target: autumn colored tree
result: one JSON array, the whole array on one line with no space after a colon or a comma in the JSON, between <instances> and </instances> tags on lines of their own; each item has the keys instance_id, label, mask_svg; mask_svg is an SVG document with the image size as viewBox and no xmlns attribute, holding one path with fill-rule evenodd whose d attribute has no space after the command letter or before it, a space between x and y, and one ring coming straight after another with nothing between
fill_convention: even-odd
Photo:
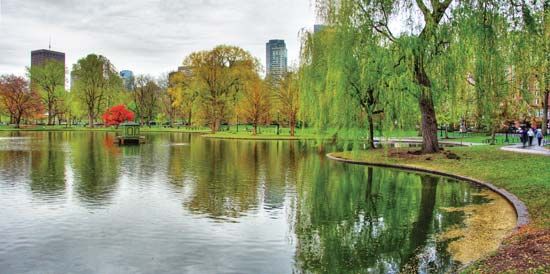
<instances>
[{"instance_id":1,"label":"autumn colored tree","mask_svg":"<svg viewBox=\"0 0 550 274\"><path fill-rule=\"evenodd\" d=\"M117 105L108 109L102 116L104 122L107 126L111 126L113 125L118 128L118 126L122 123L129 121L133 121L135 116L134 113L127 109L125 105Z\"/></svg>"},{"instance_id":2,"label":"autumn colored tree","mask_svg":"<svg viewBox=\"0 0 550 274\"><path fill-rule=\"evenodd\" d=\"M11 122L15 124L16 128L20 127L21 120L24 118L32 118L43 110L38 94L30 90L28 83L24 78L12 75L4 75L0 77L0 99L2 104L9 114L11 118Z\"/></svg>"},{"instance_id":3,"label":"autumn colored tree","mask_svg":"<svg viewBox=\"0 0 550 274\"><path fill-rule=\"evenodd\" d=\"M208 122L213 133L218 131L222 122L227 120L231 113L231 104L235 99L237 94L245 87L247 80L257 77L259 69L259 61L248 52L238 47L221 45L209 51L202 51L193 53L185 59L184 65L191 68L191 74L193 85L199 93L198 98L205 118Z\"/></svg>"},{"instance_id":4,"label":"autumn colored tree","mask_svg":"<svg viewBox=\"0 0 550 274\"><path fill-rule=\"evenodd\" d=\"M282 79L279 85L275 86L275 97L278 102L278 108L288 123L290 130L290 135L295 137L295 132L297 121L298 114L300 107L300 93L298 78L298 74L294 72L288 72Z\"/></svg>"},{"instance_id":5,"label":"autumn colored tree","mask_svg":"<svg viewBox=\"0 0 550 274\"><path fill-rule=\"evenodd\" d=\"M65 80L65 69L64 64L54 60L50 60L41 65L35 65L27 69L30 80L32 85L31 88L38 93L48 113L48 125L53 125L55 118L58 114L57 111L60 107L59 105L66 92L64 88Z\"/></svg>"},{"instance_id":6,"label":"autumn colored tree","mask_svg":"<svg viewBox=\"0 0 550 274\"><path fill-rule=\"evenodd\" d=\"M257 128L259 124L267 122L269 118L269 111L271 106L270 101L271 96L269 90L261 79L257 78L252 81L246 87L243 91L242 98L239 103L238 107L238 111L253 127L253 135L257 135Z\"/></svg>"},{"instance_id":7,"label":"autumn colored tree","mask_svg":"<svg viewBox=\"0 0 550 274\"><path fill-rule=\"evenodd\" d=\"M192 126L193 111L196 105L197 99L199 94L197 86L193 79L192 75L185 72L179 71L170 74L169 78L168 91L169 96L174 100L172 103L173 107L176 108L177 112L184 112L183 116L187 116L187 124Z\"/></svg>"}]
</instances>

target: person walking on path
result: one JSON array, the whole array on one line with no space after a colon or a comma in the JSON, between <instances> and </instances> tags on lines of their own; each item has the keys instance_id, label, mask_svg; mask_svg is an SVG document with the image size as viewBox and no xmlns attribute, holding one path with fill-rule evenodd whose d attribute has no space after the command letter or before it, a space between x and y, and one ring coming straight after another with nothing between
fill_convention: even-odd
<instances>
[{"instance_id":1,"label":"person walking on path","mask_svg":"<svg viewBox=\"0 0 550 274\"><path fill-rule=\"evenodd\" d=\"M527 130L528 140L529 146L532 146L532 144L535 134L533 130L533 128L529 128L528 132Z\"/></svg>"},{"instance_id":2,"label":"person walking on path","mask_svg":"<svg viewBox=\"0 0 550 274\"><path fill-rule=\"evenodd\" d=\"M527 139L528 141L528 136L527 131L525 127L522 127L519 129L520 139L523 145L523 149L524 148L526 147Z\"/></svg>"},{"instance_id":3,"label":"person walking on path","mask_svg":"<svg viewBox=\"0 0 550 274\"><path fill-rule=\"evenodd\" d=\"M538 146L543 146L543 137L544 137L542 133L542 128L541 130L540 128L536 130L536 134L535 134L538 141Z\"/></svg>"}]
</instances>

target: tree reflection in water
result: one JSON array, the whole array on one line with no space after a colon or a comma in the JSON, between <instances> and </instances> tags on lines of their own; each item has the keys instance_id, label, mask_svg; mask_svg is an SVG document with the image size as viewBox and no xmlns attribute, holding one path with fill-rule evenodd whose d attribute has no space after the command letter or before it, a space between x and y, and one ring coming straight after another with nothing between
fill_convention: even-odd
<instances>
[{"instance_id":1,"label":"tree reflection in water","mask_svg":"<svg viewBox=\"0 0 550 274\"><path fill-rule=\"evenodd\" d=\"M453 260L448 250L463 251L465 245L452 235L471 235L463 227L470 223L482 228L486 226L465 213L464 207L475 208L491 201L477 187L442 178L387 169L337 163L329 160L309 142L212 140L188 134L148 134L146 145L122 147L113 146L112 134L103 132L24 133L32 139L9 143L9 149L0 148L0 187L5 191L17 193L23 199L30 197L45 204L70 201L65 207L75 206L102 213L93 217L85 214L77 215L99 239L107 238L125 247L136 242L132 235L149 235L142 238L143 248L165 248L171 248L170 254L177 254L188 243L205 252L210 251L217 259L235 261L230 251L248 252L246 260L238 260L234 267L253 267L274 260L281 264L273 269L312 273L356 273L371 272L386 273L405 272L438 273L451 270L459 264ZM191 258L178 258L168 263L176 265L194 264L200 259L187 254ZM116 220L112 225L126 234L104 234L104 224ZM14 177L23 190L5 187ZM90 242L90 250L102 248L100 240ZM123 256L118 258L133 264L140 263ZM61 250L66 246L63 242L56 247ZM26 206L11 199L16 206ZM227 249L218 253L219 245ZM12 210L9 216L15 216L16 210ZM42 229L41 223L31 223ZM61 209L54 214L64 215ZM73 217L63 219L70 223Z\"/></svg>"}]
</instances>

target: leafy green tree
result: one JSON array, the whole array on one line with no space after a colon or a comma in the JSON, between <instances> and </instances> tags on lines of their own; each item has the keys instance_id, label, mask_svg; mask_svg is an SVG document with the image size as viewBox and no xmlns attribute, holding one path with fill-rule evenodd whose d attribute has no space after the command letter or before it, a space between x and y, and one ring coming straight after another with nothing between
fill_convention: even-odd
<instances>
[{"instance_id":1,"label":"leafy green tree","mask_svg":"<svg viewBox=\"0 0 550 274\"><path fill-rule=\"evenodd\" d=\"M322 32L306 36L302 78L304 94L303 106L310 109L309 116L321 130L334 127L339 135L351 135L356 139L363 139L367 134L367 142L370 148L374 148L375 125L381 130L384 123L398 120L397 109L389 105L390 101L395 104L406 103L394 92L403 90L401 81L394 71L394 55L391 48L382 46L380 38L369 28L357 27L353 21L344 18ZM311 99L320 104L311 104Z\"/></svg>"},{"instance_id":2,"label":"leafy green tree","mask_svg":"<svg viewBox=\"0 0 550 274\"><path fill-rule=\"evenodd\" d=\"M502 128L506 117L505 108L506 100L509 94L509 63L507 59L509 55L508 48L509 50L506 19L498 14L494 6L484 2L479 2L477 7L468 13L466 20L466 33L463 35L473 35L472 39L465 39L466 43L463 47L472 47L471 72L469 76L466 80L472 85L475 91L480 117L483 124L487 126L492 137L490 142L495 143L496 132Z\"/></svg>"},{"instance_id":3,"label":"leafy green tree","mask_svg":"<svg viewBox=\"0 0 550 274\"><path fill-rule=\"evenodd\" d=\"M159 102L159 96L161 93L161 89L152 77L147 75L141 75L136 77L135 88L132 94L135 112L139 120L142 125L146 122L149 126L151 121L153 121L158 108Z\"/></svg>"},{"instance_id":4,"label":"leafy green tree","mask_svg":"<svg viewBox=\"0 0 550 274\"><path fill-rule=\"evenodd\" d=\"M48 125L53 125L55 121L55 118L58 114L57 110L59 109L60 100L65 96L66 90L64 89L65 81L65 69L64 64L54 60L50 60L41 65L36 65L26 69L31 82L31 88L36 89L48 113Z\"/></svg>"},{"instance_id":5,"label":"leafy green tree","mask_svg":"<svg viewBox=\"0 0 550 274\"><path fill-rule=\"evenodd\" d=\"M100 55L91 54L86 57L79 60L73 67L73 73L75 81L73 84L73 90L81 104L85 107L88 119L89 126L94 128L94 123L98 116L110 104L114 102L112 95L110 93L114 93L122 89L122 81L108 59Z\"/></svg>"}]
</instances>

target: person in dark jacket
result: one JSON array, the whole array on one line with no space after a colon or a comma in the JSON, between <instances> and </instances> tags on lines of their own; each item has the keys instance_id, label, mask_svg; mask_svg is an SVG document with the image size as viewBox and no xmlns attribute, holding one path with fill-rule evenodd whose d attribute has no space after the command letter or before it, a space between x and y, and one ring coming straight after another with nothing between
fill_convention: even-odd
<instances>
[{"instance_id":1,"label":"person in dark jacket","mask_svg":"<svg viewBox=\"0 0 550 274\"><path fill-rule=\"evenodd\" d=\"M523 145L523 148L525 148L528 141L528 136L527 131L525 127L521 127L519 131L520 135L520 139Z\"/></svg>"}]
</instances>

